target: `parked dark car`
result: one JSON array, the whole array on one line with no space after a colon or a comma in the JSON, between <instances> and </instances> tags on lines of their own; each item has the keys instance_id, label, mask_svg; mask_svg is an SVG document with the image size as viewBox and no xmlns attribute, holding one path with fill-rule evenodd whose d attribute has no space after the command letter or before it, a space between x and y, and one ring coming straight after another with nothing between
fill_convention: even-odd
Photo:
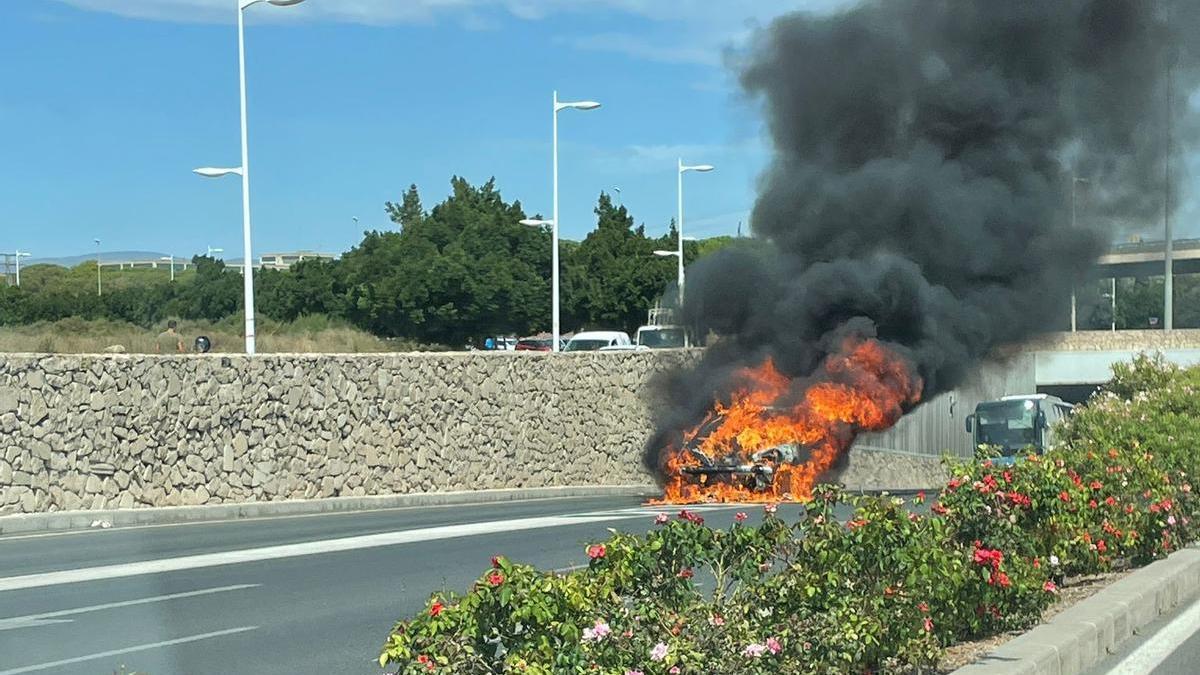
<instances>
[{"instance_id":1,"label":"parked dark car","mask_svg":"<svg viewBox=\"0 0 1200 675\"><path fill-rule=\"evenodd\" d=\"M517 341L515 349L518 351L552 351L553 342L552 338L524 338Z\"/></svg>"}]
</instances>

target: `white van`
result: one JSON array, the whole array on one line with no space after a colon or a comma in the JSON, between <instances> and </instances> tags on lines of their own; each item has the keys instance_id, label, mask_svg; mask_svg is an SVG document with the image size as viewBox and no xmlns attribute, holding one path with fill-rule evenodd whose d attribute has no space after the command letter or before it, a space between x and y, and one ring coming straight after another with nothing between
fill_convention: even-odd
<instances>
[{"instance_id":1,"label":"white van","mask_svg":"<svg viewBox=\"0 0 1200 675\"><path fill-rule=\"evenodd\" d=\"M564 351L569 352L594 351L617 349L628 349L633 347L631 339L627 333L618 331L586 331L575 334L566 344Z\"/></svg>"}]
</instances>

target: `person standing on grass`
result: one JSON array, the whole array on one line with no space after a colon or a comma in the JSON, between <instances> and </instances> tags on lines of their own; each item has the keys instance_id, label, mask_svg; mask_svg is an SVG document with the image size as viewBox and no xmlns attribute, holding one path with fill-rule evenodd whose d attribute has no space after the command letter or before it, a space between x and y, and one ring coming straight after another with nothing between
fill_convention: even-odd
<instances>
[{"instance_id":1,"label":"person standing on grass","mask_svg":"<svg viewBox=\"0 0 1200 675\"><path fill-rule=\"evenodd\" d=\"M183 342L176 330L177 322L169 319L166 330L158 334L155 340L156 353L184 353L184 348Z\"/></svg>"}]
</instances>

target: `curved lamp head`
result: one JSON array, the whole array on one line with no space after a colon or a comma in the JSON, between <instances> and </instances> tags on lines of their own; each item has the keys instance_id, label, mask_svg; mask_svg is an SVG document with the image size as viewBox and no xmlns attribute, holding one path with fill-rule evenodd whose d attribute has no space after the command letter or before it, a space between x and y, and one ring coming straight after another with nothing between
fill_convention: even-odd
<instances>
[{"instance_id":1,"label":"curved lamp head","mask_svg":"<svg viewBox=\"0 0 1200 675\"><path fill-rule=\"evenodd\" d=\"M272 5L283 7L299 4L305 0L240 0L240 9L244 10L251 6L265 1Z\"/></svg>"},{"instance_id":2,"label":"curved lamp head","mask_svg":"<svg viewBox=\"0 0 1200 675\"><path fill-rule=\"evenodd\" d=\"M553 220L534 219L523 219L518 222L523 225L535 227L549 226L553 226L554 222Z\"/></svg>"},{"instance_id":3,"label":"curved lamp head","mask_svg":"<svg viewBox=\"0 0 1200 675\"><path fill-rule=\"evenodd\" d=\"M672 256L677 256L679 252L675 251L656 250L652 253L657 256L667 257Z\"/></svg>"},{"instance_id":4,"label":"curved lamp head","mask_svg":"<svg viewBox=\"0 0 1200 675\"><path fill-rule=\"evenodd\" d=\"M225 168L203 167L192 170L198 175L208 178L219 178L228 175L242 175L242 171L241 167Z\"/></svg>"},{"instance_id":5,"label":"curved lamp head","mask_svg":"<svg viewBox=\"0 0 1200 675\"><path fill-rule=\"evenodd\" d=\"M683 172L690 171L705 172L709 172L713 171L715 167L713 165L703 164L701 165L696 165L690 166L684 165L680 165L680 171Z\"/></svg>"},{"instance_id":6,"label":"curved lamp head","mask_svg":"<svg viewBox=\"0 0 1200 675\"><path fill-rule=\"evenodd\" d=\"M558 111L569 108L583 110L593 110L601 107L601 103L593 101L576 101L574 102L559 102L556 106L555 110Z\"/></svg>"}]
</instances>

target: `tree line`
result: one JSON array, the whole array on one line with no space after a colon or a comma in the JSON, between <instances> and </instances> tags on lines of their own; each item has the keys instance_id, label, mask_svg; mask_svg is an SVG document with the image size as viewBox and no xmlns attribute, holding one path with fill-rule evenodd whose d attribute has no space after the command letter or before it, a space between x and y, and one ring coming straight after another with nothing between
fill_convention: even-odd
<instances>
[{"instance_id":1,"label":"tree line","mask_svg":"<svg viewBox=\"0 0 1200 675\"><path fill-rule=\"evenodd\" d=\"M305 259L285 271L266 269L255 271L256 311L274 319L287 322L306 315L326 314L378 335L455 346L497 335L527 335L550 330L551 235L549 229L520 225L527 216L519 201L505 202L492 179L478 187L459 177L452 178L450 195L431 209L424 209L416 185L410 187L399 202L384 205L394 229L366 232L361 242L337 260ZM24 268L21 287L0 287L0 325L26 324L75 316L127 321L150 328L171 317L216 321L243 311L242 279L219 260L197 255L193 269L176 275L176 283L169 282L166 270L104 271L104 293L96 296L94 261L68 269L47 265ZM581 242L561 240L561 320L563 332L596 327L633 332L646 318L647 310L665 295L674 296L676 259L653 256L653 250L676 248L674 222L664 237L649 237L624 206L615 206L608 194L601 192L595 208L596 226ZM685 243L685 262L730 242L730 237Z\"/></svg>"}]
</instances>

